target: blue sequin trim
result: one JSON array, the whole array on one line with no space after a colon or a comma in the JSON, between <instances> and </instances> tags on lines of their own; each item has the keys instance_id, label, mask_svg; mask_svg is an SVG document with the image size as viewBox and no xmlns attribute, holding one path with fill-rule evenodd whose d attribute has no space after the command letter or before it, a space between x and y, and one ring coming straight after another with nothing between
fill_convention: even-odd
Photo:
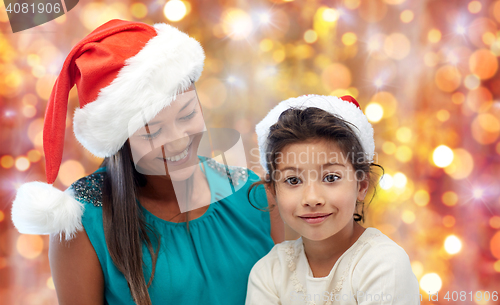
<instances>
[{"instance_id":1,"label":"blue sequin trim","mask_svg":"<svg viewBox=\"0 0 500 305\"><path fill-rule=\"evenodd\" d=\"M219 174L223 176L226 176L232 183L232 184L236 186L239 185L240 180L246 181L248 177L248 171L246 168L235 166L226 166L220 163L219 163L213 159L207 158L206 163Z\"/></svg>"},{"instance_id":2,"label":"blue sequin trim","mask_svg":"<svg viewBox=\"0 0 500 305\"><path fill-rule=\"evenodd\" d=\"M88 176L84 177L73 183L69 188L73 190L75 199L79 201L84 201L92 204L97 207L102 207L102 191L104 179L104 173L95 173Z\"/></svg>"},{"instance_id":3,"label":"blue sequin trim","mask_svg":"<svg viewBox=\"0 0 500 305\"><path fill-rule=\"evenodd\" d=\"M100 173L95 173L82 178L75 182L70 187L74 194L75 199L79 201L84 201L92 204L97 207L102 207L102 193L104 178L104 172ZM225 166L212 159L207 158L206 163L219 174L228 178L235 186L239 185L240 181L246 182L248 178L248 171L246 168L235 166Z\"/></svg>"}]
</instances>

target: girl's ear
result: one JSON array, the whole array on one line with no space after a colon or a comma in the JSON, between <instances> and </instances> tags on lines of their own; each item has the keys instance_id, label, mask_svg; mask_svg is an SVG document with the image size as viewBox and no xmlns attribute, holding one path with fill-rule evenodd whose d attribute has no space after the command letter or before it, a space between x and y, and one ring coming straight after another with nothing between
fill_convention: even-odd
<instances>
[{"instance_id":1,"label":"girl's ear","mask_svg":"<svg viewBox=\"0 0 500 305\"><path fill-rule=\"evenodd\" d=\"M367 176L366 179L359 181L358 182L358 191L357 200L362 201L364 200L368 190L369 186L369 179Z\"/></svg>"},{"instance_id":2,"label":"girl's ear","mask_svg":"<svg viewBox=\"0 0 500 305\"><path fill-rule=\"evenodd\" d=\"M266 191L267 191L274 197L276 197L276 190L273 183L271 182L267 182L265 185Z\"/></svg>"},{"instance_id":3,"label":"girl's ear","mask_svg":"<svg viewBox=\"0 0 500 305\"><path fill-rule=\"evenodd\" d=\"M265 174L264 179L264 184L263 182L268 198L270 197L268 196L272 196L274 200L272 201L275 201L276 193L276 191L274 187L274 183L271 181L270 176L269 174Z\"/></svg>"}]
</instances>

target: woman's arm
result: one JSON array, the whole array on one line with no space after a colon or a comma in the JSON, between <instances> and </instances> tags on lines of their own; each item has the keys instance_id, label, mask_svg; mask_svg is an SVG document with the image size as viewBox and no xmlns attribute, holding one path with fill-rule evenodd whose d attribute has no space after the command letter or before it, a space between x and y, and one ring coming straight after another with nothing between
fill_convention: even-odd
<instances>
[{"instance_id":1,"label":"woman's arm","mask_svg":"<svg viewBox=\"0 0 500 305\"><path fill-rule=\"evenodd\" d=\"M104 305L104 279L101 267L96 253L85 231L81 230L72 240L65 241L63 235L62 241L58 234L50 235L49 254L49 259L51 271L59 302L60 305L88 305L86 304L100 305Z\"/></svg>"}]
</instances>

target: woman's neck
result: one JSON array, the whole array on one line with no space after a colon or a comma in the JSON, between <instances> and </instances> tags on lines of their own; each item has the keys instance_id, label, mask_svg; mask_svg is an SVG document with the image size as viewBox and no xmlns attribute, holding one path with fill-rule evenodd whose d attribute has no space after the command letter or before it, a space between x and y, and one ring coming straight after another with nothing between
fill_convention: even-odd
<instances>
[{"instance_id":1,"label":"woman's neck","mask_svg":"<svg viewBox=\"0 0 500 305\"><path fill-rule=\"evenodd\" d=\"M140 197L145 198L150 200L170 202L176 202L177 200L175 195L174 186L171 179L165 176L146 176L146 185L140 188L139 191Z\"/></svg>"},{"instance_id":2,"label":"woman's neck","mask_svg":"<svg viewBox=\"0 0 500 305\"><path fill-rule=\"evenodd\" d=\"M197 210L201 207L206 207L210 202L210 190L205 176L199 167L200 166L196 166L192 176L190 178L192 181L185 180L181 181L174 181L166 176L146 176L147 184L139 189L139 199L142 205L149 211L163 219L169 220L187 211ZM201 214L205 211L199 211Z\"/></svg>"},{"instance_id":3,"label":"woman's neck","mask_svg":"<svg viewBox=\"0 0 500 305\"><path fill-rule=\"evenodd\" d=\"M318 241L310 240L306 238L302 237L305 253L314 277L324 277L328 275L335 264L342 254L350 248L358 239L361 236L365 229L356 222L352 221L352 224L350 224L334 235L324 240Z\"/></svg>"}]
</instances>

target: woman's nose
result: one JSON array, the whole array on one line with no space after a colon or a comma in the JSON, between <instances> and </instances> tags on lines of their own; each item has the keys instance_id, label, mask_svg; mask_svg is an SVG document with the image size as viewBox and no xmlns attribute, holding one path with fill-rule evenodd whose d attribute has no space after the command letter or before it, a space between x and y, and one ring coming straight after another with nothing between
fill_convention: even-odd
<instances>
[{"instance_id":1,"label":"woman's nose","mask_svg":"<svg viewBox=\"0 0 500 305\"><path fill-rule=\"evenodd\" d=\"M164 147L167 156L172 156L180 153L185 150L189 143L190 139L189 135L185 131L185 130L176 126L171 125L166 127L161 137L158 138L161 142L157 143Z\"/></svg>"},{"instance_id":2,"label":"woman's nose","mask_svg":"<svg viewBox=\"0 0 500 305\"><path fill-rule=\"evenodd\" d=\"M163 145L165 149L165 153L169 156L175 155L180 153L186 149L189 144L190 138L189 136L185 135L184 136L173 139L166 142Z\"/></svg>"},{"instance_id":3,"label":"woman's nose","mask_svg":"<svg viewBox=\"0 0 500 305\"><path fill-rule=\"evenodd\" d=\"M320 188L317 182L313 181L307 183L304 188L302 199L302 205L311 207L324 205L325 201L324 197L321 192Z\"/></svg>"}]
</instances>

